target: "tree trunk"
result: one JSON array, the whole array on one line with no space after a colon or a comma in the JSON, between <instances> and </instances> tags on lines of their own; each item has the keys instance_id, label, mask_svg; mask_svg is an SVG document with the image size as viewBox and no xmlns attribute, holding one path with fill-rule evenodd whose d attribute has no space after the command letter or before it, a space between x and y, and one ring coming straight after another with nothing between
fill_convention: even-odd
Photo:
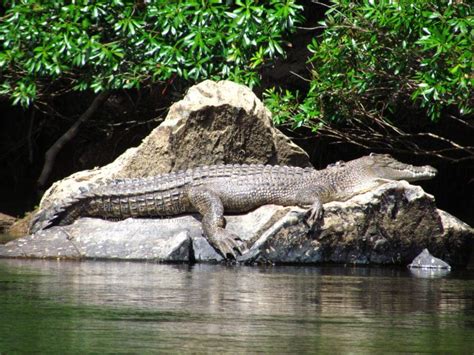
<instances>
[{"instance_id":1,"label":"tree trunk","mask_svg":"<svg viewBox=\"0 0 474 355\"><path fill-rule=\"evenodd\" d=\"M80 125L91 117L102 105L107 100L110 95L110 91L105 91L98 94L94 99L89 107L65 133L48 149L45 155L45 160L42 171L37 181L37 186L41 189L44 187L49 177L55 162L58 153L60 152L64 145L74 138L79 130Z\"/></svg>"}]
</instances>

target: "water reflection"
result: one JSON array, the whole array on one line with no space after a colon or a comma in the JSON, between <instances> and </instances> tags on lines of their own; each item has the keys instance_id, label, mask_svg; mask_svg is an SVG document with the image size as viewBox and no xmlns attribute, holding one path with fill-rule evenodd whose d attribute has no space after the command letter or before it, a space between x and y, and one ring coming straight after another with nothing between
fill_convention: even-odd
<instances>
[{"instance_id":1,"label":"water reflection","mask_svg":"<svg viewBox=\"0 0 474 355\"><path fill-rule=\"evenodd\" d=\"M414 276L421 278L441 278L447 276L450 272L450 270L446 269L432 269L416 268L412 268L414 269L410 269L410 273Z\"/></svg>"},{"instance_id":2,"label":"water reflection","mask_svg":"<svg viewBox=\"0 0 474 355\"><path fill-rule=\"evenodd\" d=\"M415 278L405 269L323 267L229 267L213 265L171 265L125 262L77 262L29 260L0 260L1 333L9 335L0 340L0 351L12 351L12 332L7 329L5 320L15 325L18 337L23 332L31 339L23 350L47 350L66 351L75 347L87 351L125 351L172 350L189 351L288 352L329 351L333 352L400 351L462 351L471 348L474 317L474 284L472 272L452 272L444 278Z\"/></svg>"}]
</instances>

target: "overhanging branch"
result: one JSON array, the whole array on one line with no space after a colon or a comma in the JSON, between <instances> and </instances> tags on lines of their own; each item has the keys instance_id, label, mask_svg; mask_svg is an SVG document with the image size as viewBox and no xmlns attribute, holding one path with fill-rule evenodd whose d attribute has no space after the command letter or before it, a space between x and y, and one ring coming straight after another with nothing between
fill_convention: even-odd
<instances>
[{"instance_id":1,"label":"overhanging branch","mask_svg":"<svg viewBox=\"0 0 474 355\"><path fill-rule=\"evenodd\" d=\"M344 142L356 145L368 150L379 149L401 153L422 156L430 156L452 162L458 162L470 160L474 160L474 145L463 144L455 139L449 138L443 131L437 132L406 130L376 113L367 110L363 104L359 103L352 118L346 121L343 127L335 125L330 122L319 121L323 123L318 132L339 142ZM451 115L447 115L444 119L448 120L451 119L453 124L458 124L462 126L464 130L474 130L474 126L470 121ZM473 131L470 136L474 135Z\"/></svg>"}]
</instances>

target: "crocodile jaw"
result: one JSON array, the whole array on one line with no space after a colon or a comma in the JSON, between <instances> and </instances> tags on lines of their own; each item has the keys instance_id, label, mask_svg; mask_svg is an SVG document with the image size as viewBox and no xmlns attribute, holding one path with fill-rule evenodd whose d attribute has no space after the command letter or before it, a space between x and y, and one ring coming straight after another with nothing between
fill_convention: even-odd
<instances>
[{"instance_id":1,"label":"crocodile jaw","mask_svg":"<svg viewBox=\"0 0 474 355\"><path fill-rule=\"evenodd\" d=\"M434 168L428 165L424 166L420 166L406 165L404 169L399 171L398 177L399 176L396 180L405 180L409 182L424 180L428 180L434 178L437 174L437 169Z\"/></svg>"}]
</instances>

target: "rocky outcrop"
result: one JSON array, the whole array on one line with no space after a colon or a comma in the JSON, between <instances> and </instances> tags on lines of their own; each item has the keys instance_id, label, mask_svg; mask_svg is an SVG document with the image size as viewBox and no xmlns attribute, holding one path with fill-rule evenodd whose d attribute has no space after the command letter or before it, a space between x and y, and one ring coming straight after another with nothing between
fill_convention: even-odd
<instances>
[{"instance_id":1,"label":"rocky outcrop","mask_svg":"<svg viewBox=\"0 0 474 355\"><path fill-rule=\"evenodd\" d=\"M165 120L145 138L140 146L129 149L112 163L101 168L78 172L56 183L46 192L40 205L43 209L55 200L63 200L79 191L80 187L90 183L98 182L113 178L144 177L205 165L224 163L256 163L276 165L286 165L306 167L310 165L308 155L272 125L270 112L248 87L228 81L215 82L207 80L190 88L183 100L172 105Z\"/></svg>"},{"instance_id":2,"label":"rocky outcrop","mask_svg":"<svg viewBox=\"0 0 474 355\"><path fill-rule=\"evenodd\" d=\"M372 191L357 196L345 202L332 202L325 205L325 222L321 230L307 234L307 228L301 221L301 217L289 214L273 226L274 230L262 235L252 248L259 252L248 258L263 261L290 263L311 263L330 262L348 264L387 264L406 265L426 247L434 254L453 265L467 265L474 243L474 230L466 224L443 211L437 209L433 196L425 193L421 187L410 185L406 181L387 183Z\"/></svg>"},{"instance_id":3,"label":"rocky outcrop","mask_svg":"<svg viewBox=\"0 0 474 355\"><path fill-rule=\"evenodd\" d=\"M406 265L426 247L435 255L453 265L467 265L474 243L474 230L454 217L436 208L433 197L425 193L421 188L402 181L385 184L375 190L357 196L345 202L332 202L324 205L325 224L315 229L305 223L305 211L299 208L264 206L248 214L227 217L228 224L226 228L239 235L246 241L248 249L239 261L251 263L304 263L383 264ZM201 226L197 216L181 216L167 219L132 219L116 222L87 218L80 219L72 225L52 228L27 237L16 240L0 247L0 256L10 257L131 259L153 261L221 261L220 257L202 236Z\"/></svg>"},{"instance_id":4,"label":"rocky outcrop","mask_svg":"<svg viewBox=\"0 0 474 355\"><path fill-rule=\"evenodd\" d=\"M2 233L6 233L15 222L16 220L17 219L13 217L0 212L0 234Z\"/></svg>"}]
</instances>

